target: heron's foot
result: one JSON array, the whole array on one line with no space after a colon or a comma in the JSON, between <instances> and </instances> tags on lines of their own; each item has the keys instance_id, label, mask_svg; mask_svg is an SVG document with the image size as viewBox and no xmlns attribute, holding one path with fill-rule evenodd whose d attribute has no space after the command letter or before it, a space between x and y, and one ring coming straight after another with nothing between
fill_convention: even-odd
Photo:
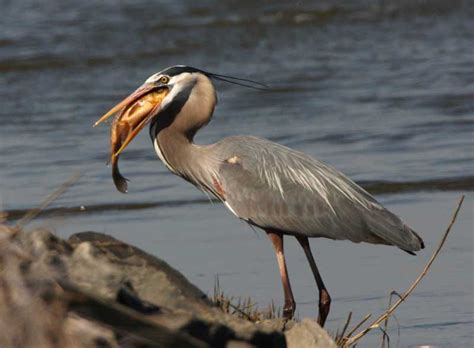
<instances>
[{"instance_id":1,"label":"heron's foot","mask_svg":"<svg viewBox=\"0 0 474 348\"><path fill-rule=\"evenodd\" d=\"M296 306L294 302L285 302L285 304L283 308L283 315L284 319L289 320L290 320L293 318L295 311Z\"/></svg>"},{"instance_id":2,"label":"heron's foot","mask_svg":"<svg viewBox=\"0 0 474 348\"><path fill-rule=\"evenodd\" d=\"M331 299L329 294L326 289L322 289L320 292L319 303L319 307L318 324L323 328L330 309Z\"/></svg>"}]
</instances>

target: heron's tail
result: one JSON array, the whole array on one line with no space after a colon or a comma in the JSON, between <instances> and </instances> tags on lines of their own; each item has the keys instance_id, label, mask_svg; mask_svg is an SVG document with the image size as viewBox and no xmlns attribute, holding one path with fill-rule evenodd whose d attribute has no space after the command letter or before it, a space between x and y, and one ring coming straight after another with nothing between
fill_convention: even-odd
<instances>
[{"instance_id":1,"label":"heron's tail","mask_svg":"<svg viewBox=\"0 0 474 348\"><path fill-rule=\"evenodd\" d=\"M426 248L425 247L425 245L423 239L414 231L410 228L406 226L414 236L418 239L420 246L418 250ZM412 255L417 255L412 251L408 251L410 250L401 249Z\"/></svg>"},{"instance_id":2,"label":"heron's tail","mask_svg":"<svg viewBox=\"0 0 474 348\"><path fill-rule=\"evenodd\" d=\"M409 253L414 255L413 252L421 250L425 247L423 239L418 234L405 224L401 220L399 217L385 209L382 209L368 219L367 224L372 233L385 241L389 244L396 246Z\"/></svg>"},{"instance_id":3,"label":"heron's tail","mask_svg":"<svg viewBox=\"0 0 474 348\"><path fill-rule=\"evenodd\" d=\"M410 229L411 231L419 241L420 245L420 249L424 249L425 247L425 245L423 239L414 231Z\"/></svg>"}]
</instances>

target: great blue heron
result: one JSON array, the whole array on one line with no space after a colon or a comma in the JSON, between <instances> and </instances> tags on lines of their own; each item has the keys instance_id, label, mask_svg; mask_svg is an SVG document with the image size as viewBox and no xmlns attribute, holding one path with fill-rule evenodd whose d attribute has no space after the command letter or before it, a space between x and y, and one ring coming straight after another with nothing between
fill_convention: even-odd
<instances>
[{"instance_id":1,"label":"great blue heron","mask_svg":"<svg viewBox=\"0 0 474 348\"><path fill-rule=\"evenodd\" d=\"M313 258L308 238L317 237L396 246L410 254L424 247L423 240L396 216L381 205L370 194L334 168L305 154L267 140L250 136L231 136L211 145L197 145L193 141L196 132L210 121L217 101L216 94L212 81L216 79L257 88L261 85L254 81L206 72L202 70L186 66L172 66L149 77L143 85L99 119L95 125L120 111L112 127L112 157L115 184L120 191L125 192L127 188L125 180L119 173L116 165L119 154L146 124L150 123L150 134L157 154L169 170L222 201L231 212L241 219L264 230L270 238L276 254L284 291L283 315L291 319L295 310L295 303L290 284L284 255L283 235L291 235L297 238L306 255L319 290L319 308L318 323L323 326L329 312L331 299Z\"/></svg>"}]
</instances>

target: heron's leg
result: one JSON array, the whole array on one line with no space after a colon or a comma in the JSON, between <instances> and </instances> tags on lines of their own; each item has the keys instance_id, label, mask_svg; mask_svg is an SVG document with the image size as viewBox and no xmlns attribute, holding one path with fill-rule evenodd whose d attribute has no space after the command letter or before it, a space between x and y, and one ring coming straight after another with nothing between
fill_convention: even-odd
<instances>
[{"instance_id":1,"label":"heron's leg","mask_svg":"<svg viewBox=\"0 0 474 348\"><path fill-rule=\"evenodd\" d=\"M292 291L288 275L284 253L283 242L283 234L281 233L270 230L266 230L267 234L271 241L273 245L276 255L277 259L282 282L283 286L285 303L283 309L283 315L286 319L290 319L293 317L296 307Z\"/></svg>"},{"instance_id":2,"label":"heron's leg","mask_svg":"<svg viewBox=\"0 0 474 348\"><path fill-rule=\"evenodd\" d=\"M311 251L309 242L307 237L297 236L297 239L301 245L306 255L319 290L319 309L318 322L322 328L324 325L330 309L331 298L323 282L317 267Z\"/></svg>"}]
</instances>

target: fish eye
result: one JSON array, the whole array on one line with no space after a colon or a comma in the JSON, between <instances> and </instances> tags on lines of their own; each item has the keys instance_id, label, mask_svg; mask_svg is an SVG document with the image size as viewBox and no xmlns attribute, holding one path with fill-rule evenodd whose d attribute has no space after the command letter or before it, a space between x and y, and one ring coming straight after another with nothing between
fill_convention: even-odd
<instances>
[{"instance_id":1,"label":"fish eye","mask_svg":"<svg viewBox=\"0 0 474 348\"><path fill-rule=\"evenodd\" d=\"M159 80L159 82L163 84L167 84L169 82L170 78L167 76L161 76Z\"/></svg>"}]
</instances>

